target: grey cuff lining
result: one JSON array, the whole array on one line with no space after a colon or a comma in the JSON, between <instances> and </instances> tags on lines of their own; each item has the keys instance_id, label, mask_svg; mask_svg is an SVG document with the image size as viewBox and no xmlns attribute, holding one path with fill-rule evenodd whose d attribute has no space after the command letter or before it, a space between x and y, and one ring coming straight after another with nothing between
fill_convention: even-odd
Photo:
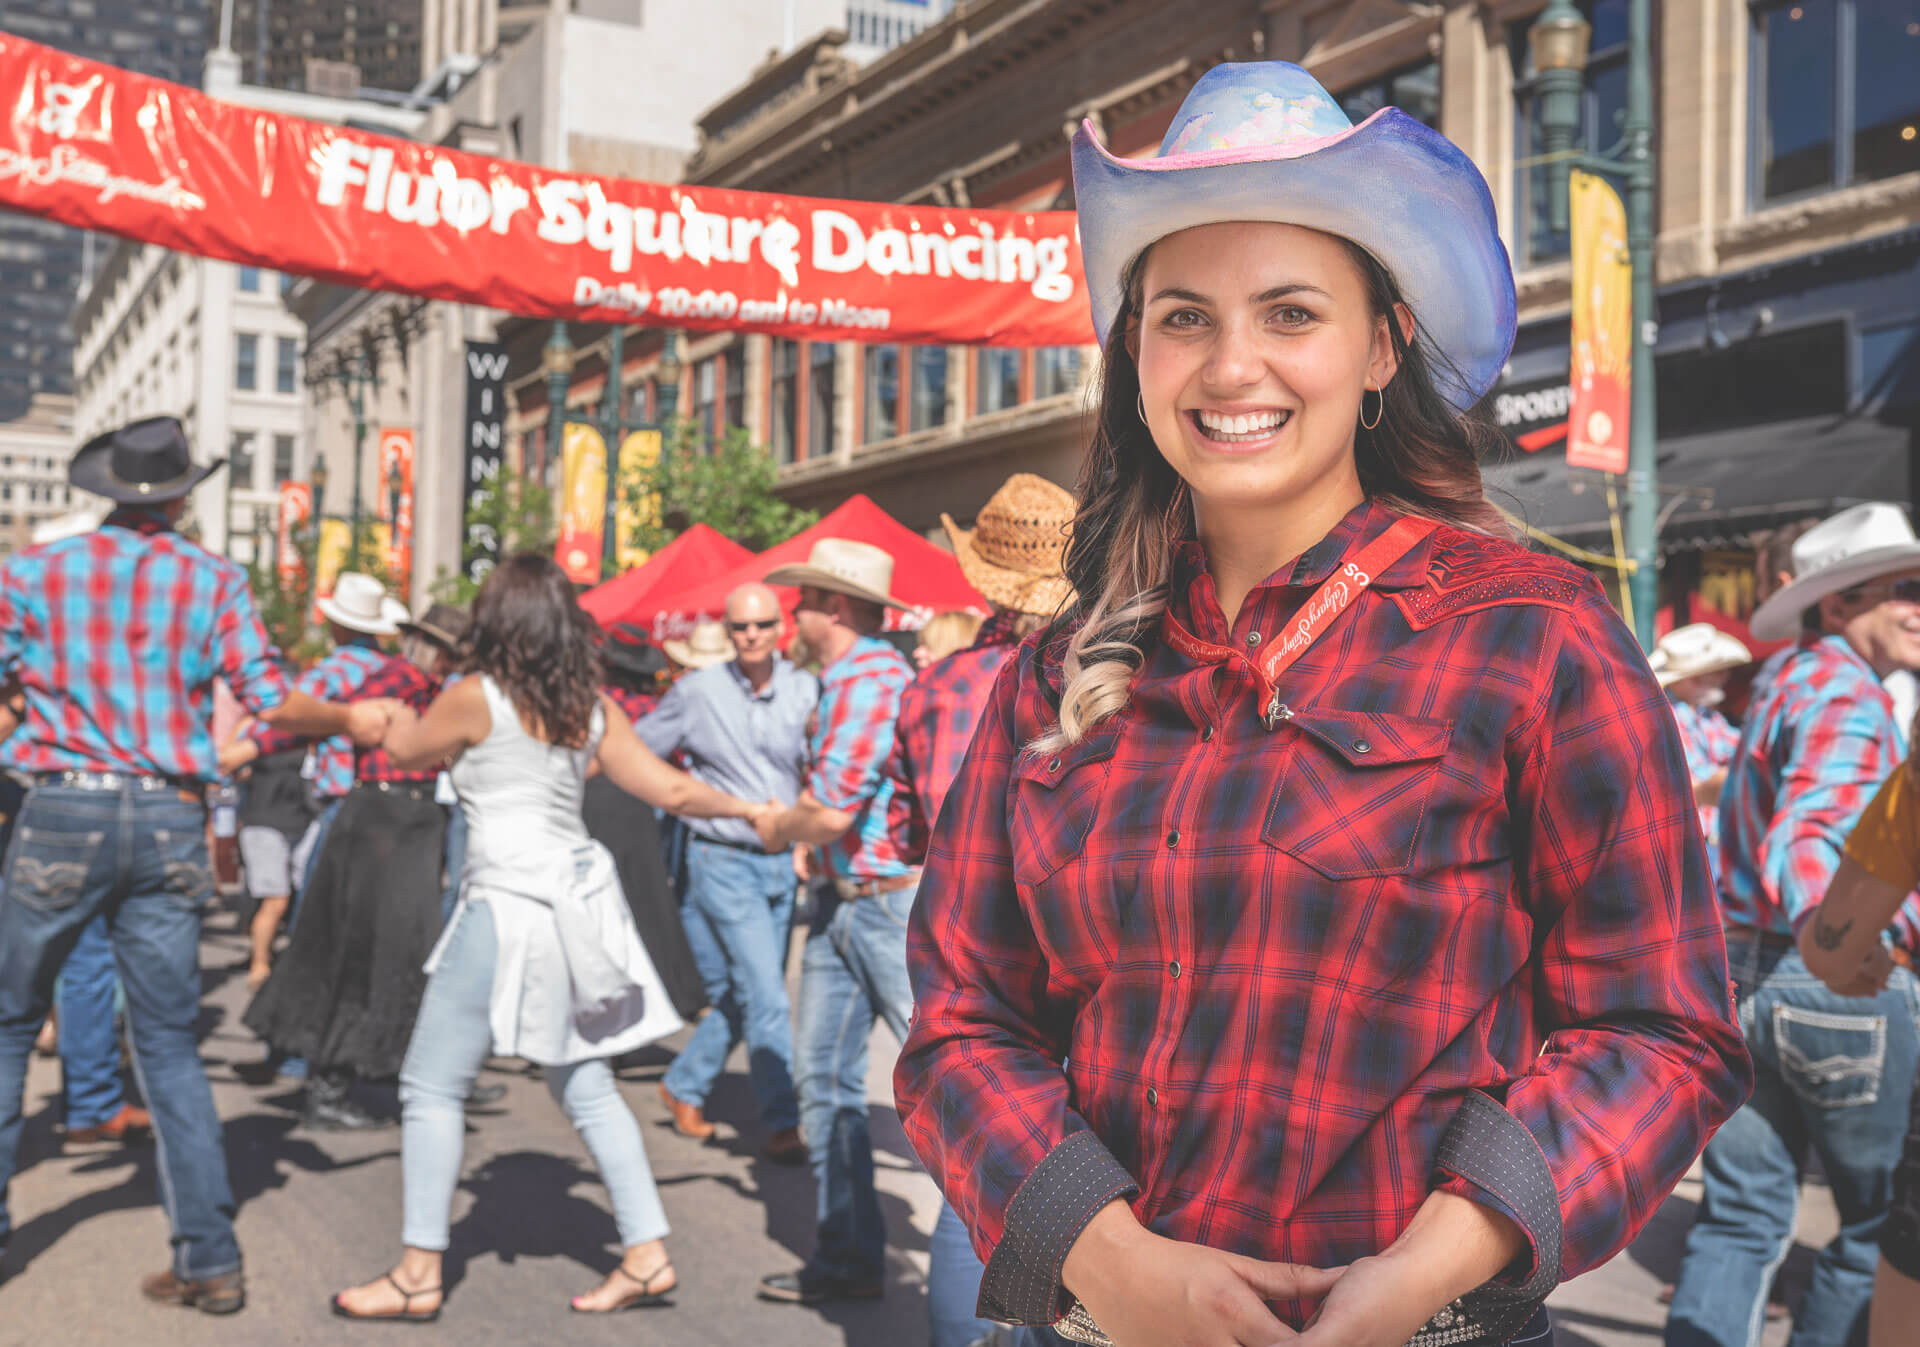
<instances>
[{"instance_id":1,"label":"grey cuff lining","mask_svg":"<svg viewBox=\"0 0 1920 1347\"><path fill-rule=\"evenodd\" d=\"M1093 1216L1115 1198L1137 1195L1139 1186L1092 1131L1080 1131L1055 1146L1019 1187L1007 1209L1003 1234L985 1268L978 1304L979 1315L1002 1323L1048 1325L1065 1313L1060 1271L1067 1253Z\"/></svg>"}]
</instances>

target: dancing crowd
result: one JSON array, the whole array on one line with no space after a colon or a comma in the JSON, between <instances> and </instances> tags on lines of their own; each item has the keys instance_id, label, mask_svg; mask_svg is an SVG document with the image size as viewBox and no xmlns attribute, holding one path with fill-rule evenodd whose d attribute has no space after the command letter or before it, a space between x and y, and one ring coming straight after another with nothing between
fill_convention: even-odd
<instances>
[{"instance_id":1,"label":"dancing crowd","mask_svg":"<svg viewBox=\"0 0 1920 1347\"><path fill-rule=\"evenodd\" d=\"M1750 645L1715 621L1682 624L1646 656L1589 573L1518 545L1480 483L1481 402L1512 348L1516 292L1485 180L1456 146L1393 108L1356 127L1305 70L1271 62L1217 66L1197 80L1154 157L1119 159L1086 127L1071 149L1082 248L1103 366L1078 493L1019 473L948 540L991 613L929 622L910 661L887 631L893 559L841 538L727 596L724 620L658 646L630 627L601 632L547 558L503 559L467 613L436 604L415 620L369 576L344 574L320 608L333 648L297 675L269 645L241 572L173 531L202 467L172 417L135 422L80 449L72 480L119 505L97 532L26 551L0 569L1 756L23 781L0 886L0 1178L13 1172L27 1054L57 998L72 1140L115 1141L152 1126L174 1257L142 1285L149 1298L227 1314L246 1299L219 1123L195 1043L208 784L245 774L240 835L252 912L246 1025L268 1045L260 1072L303 1077L308 1128L386 1127L357 1082L400 1082L399 1256L330 1303L345 1320L433 1321L465 1133L488 1056L525 1059L579 1132L608 1190L623 1257L571 1310L594 1314L665 1302L677 1289L666 1211L615 1064L692 1025L657 1090L666 1123L705 1140L714 1083L741 1046L770 1161L811 1167L817 1204L811 1256L760 1280L763 1298L808 1306L882 1296L887 1245L867 1124L868 1044L879 1021L901 1042L894 1094L910 1142L945 1197L930 1246L929 1335L935 1346L1272 1347L1545 1346L1552 1288L1625 1248L1697 1160L1705 1185L1670 1301L1668 1347L1755 1347L1768 1319L1791 1312L1794 1347L1891 1346L1920 1312L1920 982L1920 758L1908 757L1920 652L1920 543L1899 506L1870 502L1765 541ZM1815 1159L1841 1224L1791 1311L1771 1303ZM145 1113L109 1087L115 969ZM216 683L246 714L215 734ZM787 961L805 902L795 1003Z\"/></svg>"}]
</instances>

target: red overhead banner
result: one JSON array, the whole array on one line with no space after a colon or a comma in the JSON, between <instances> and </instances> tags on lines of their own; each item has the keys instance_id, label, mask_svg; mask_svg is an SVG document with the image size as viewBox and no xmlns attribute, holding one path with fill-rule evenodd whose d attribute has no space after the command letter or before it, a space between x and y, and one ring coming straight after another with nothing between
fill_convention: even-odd
<instances>
[{"instance_id":1,"label":"red overhead banner","mask_svg":"<svg viewBox=\"0 0 1920 1347\"><path fill-rule=\"evenodd\" d=\"M0 206L192 253L364 287L492 306L526 315L624 321L695 330L751 330L790 337L941 344L1076 345L1093 340L1073 215L873 204L630 181L555 171L246 108L0 33L0 90L14 89L0 131Z\"/></svg>"}]
</instances>

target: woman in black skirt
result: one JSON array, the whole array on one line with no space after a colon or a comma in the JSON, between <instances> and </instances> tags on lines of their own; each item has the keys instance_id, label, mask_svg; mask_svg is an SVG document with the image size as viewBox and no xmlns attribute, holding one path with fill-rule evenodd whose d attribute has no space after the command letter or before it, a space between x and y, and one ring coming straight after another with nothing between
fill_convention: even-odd
<instances>
[{"instance_id":1,"label":"woman in black skirt","mask_svg":"<svg viewBox=\"0 0 1920 1347\"><path fill-rule=\"evenodd\" d=\"M400 771L381 749L357 749L355 784L327 835L301 903L288 946L243 1018L246 1025L281 1052L310 1061L304 1126L320 1130L361 1130L389 1124L348 1098L352 1078L383 1079L398 1075L427 978L422 970L441 931L442 866L447 814L435 800L436 769ZM415 626L403 641L403 654L389 658L358 690L360 699L395 698L423 713L438 693L452 653Z\"/></svg>"},{"instance_id":2,"label":"woman in black skirt","mask_svg":"<svg viewBox=\"0 0 1920 1347\"><path fill-rule=\"evenodd\" d=\"M691 1021L709 1004L679 913L679 898L664 860L661 832L652 808L600 775L586 783L582 814L589 834L611 852L634 923L681 1018ZM602 651L606 682L602 690L637 724L659 701L656 689L670 666L664 654L647 639L643 629L623 623L608 632Z\"/></svg>"}]
</instances>

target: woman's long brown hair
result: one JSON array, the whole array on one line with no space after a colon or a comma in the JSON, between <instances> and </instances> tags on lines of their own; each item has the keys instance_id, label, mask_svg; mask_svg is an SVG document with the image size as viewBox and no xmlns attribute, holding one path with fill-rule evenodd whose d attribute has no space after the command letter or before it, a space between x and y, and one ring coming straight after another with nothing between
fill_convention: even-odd
<instances>
[{"instance_id":1,"label":"woman's long brown hair","mask_svg":"<svg viewBox=\"0 0 1920 1347\"><path fill-rule=\"evenodd\" d=\"M554 560L539 554L518 554L499 564L487 577L476 599L462 667L468 672L491 675L524 718L535 723L549 743L578 748L587 742L602 679L598 625L578 604L571 584Z\"/></svg>"},{"instance_id":2,"label":"woman's long brown hair","mask_svg":"<svg viewBox=\"0 0 1920 1347\"><path fill-rule=\"evenodd\" d=\"M1078 484L1079 504L1063 566L1079 597L1060 627L1066 634L1058 723L1031 746L1049 752L1080 740L1094 724L1122 708L1166 606L1174 545L1194 527L1186 486L1161 454L1138 413L1139 373L1126 341L1141 317L1146 251L1125 273L1122 304L1106 340L1094 433ZM1493 435L1481 420L1455 410L1438 391L1435 363L1443 361L1417 328L1409 338L1395 318L1403 301L1391 273L1363 248L1346 243L1367 287L1370 311L1387 322L1399 366L1383 393L1378 428L1356 427L1356 466L1365 495L1389 508L1504 537L1506 522L1483 494L1478 457Z\"/></svg>"}]
</instances>

